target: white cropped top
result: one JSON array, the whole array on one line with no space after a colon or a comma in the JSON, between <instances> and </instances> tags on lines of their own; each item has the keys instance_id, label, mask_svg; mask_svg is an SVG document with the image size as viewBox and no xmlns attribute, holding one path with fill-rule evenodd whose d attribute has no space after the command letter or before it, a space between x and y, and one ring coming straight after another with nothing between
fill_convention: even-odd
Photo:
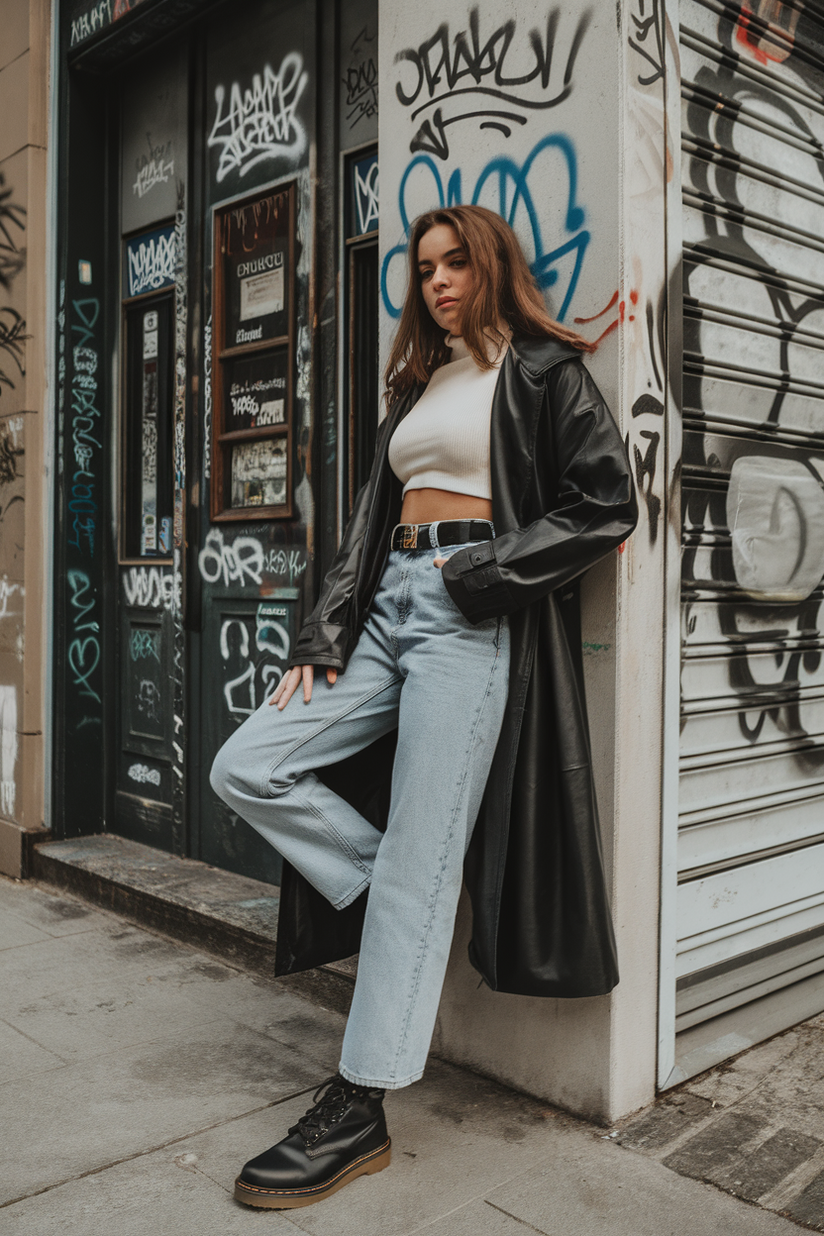
<instances>
[{"instance_id":1,"label":"white cropped top","mask_svg":"<svg viewBox=\"0 0 824 1236\"><path fill-rule=\"evenodd\" d=\"M403 495L412 489L433 488L491 499L490 444L490 423L492 402L499 369L506 351L490 341L490 359L495 358L493 369L479 370L462 338L448 335L446 342L452 353L451 359L433 373L423 394L393 433L388 450L389 466L404 486Z\"/></svg>"}]
</instances>

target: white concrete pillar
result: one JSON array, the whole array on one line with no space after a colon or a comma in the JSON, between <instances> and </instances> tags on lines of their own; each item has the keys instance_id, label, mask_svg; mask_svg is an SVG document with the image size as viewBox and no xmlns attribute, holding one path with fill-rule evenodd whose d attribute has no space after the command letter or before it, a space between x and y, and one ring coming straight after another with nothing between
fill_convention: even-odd
<instances>
[{"instance_id":1,"label":"white concrete pillar","mask_svg":"<svg viewBox=\"0 0 824 1236\"><path fill-rule=\"evenodd\" d=\"M657 1003L663 644L664 481L668 392L663 317L667 305L665 194L673 156L666 152L663 103L665 43L662 0L640 0L616 6L527 0L506 11L486 0L471 7L380 0L380 147L382 302L381 345L384 358L405 287L405 245L408 223L421 211L443 203L474 202L499 210L514 226L529 259L541 273L551 313L602 344L588 363L626 435L642 492L640 526L624 552L598 565L585 579L583 639L597 785L618 941L622 981L610 997L569 1001L507 996L482 989L466 958L468 905L462 906L434 1045L439 1054L587 1116L608 1121L645 1103L654 1095Z\"/></svg>"}]
</instances>

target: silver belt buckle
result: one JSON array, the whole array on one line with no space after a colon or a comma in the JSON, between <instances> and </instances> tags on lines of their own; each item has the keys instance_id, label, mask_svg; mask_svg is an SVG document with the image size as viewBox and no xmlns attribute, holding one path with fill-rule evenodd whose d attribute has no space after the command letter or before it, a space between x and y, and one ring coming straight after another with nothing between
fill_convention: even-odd
<instances>
[{"instance_id":1,"label":"silver belt buckle","mask_svg":"<svg viewBox=\"0 0 824 1236\"><path fill-rule=\"evenodd\" d=\"M413 550L417 548L418 526L409 524L404 525L402 547L405 550Z\"/></svg>"}]
</instances>

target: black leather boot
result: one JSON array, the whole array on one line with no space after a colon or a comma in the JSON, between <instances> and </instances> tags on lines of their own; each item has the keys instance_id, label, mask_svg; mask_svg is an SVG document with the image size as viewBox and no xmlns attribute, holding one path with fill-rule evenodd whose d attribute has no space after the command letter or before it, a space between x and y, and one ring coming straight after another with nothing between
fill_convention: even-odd
<instances>
[{"instance_id":1,"label":"black leather boot","mask_svg":"<svg viewBox=\"0 0 824 1236\"><path fill-rule=\"evenodd\" d=\"M308 1205L326 1198L360 1175L375 1173L390 1165L391 1150L382 1104L384 1091L355 1085L337 1075L323 1083L314 1096L314 1106L290 1129L287 1137L246 1164L235 1182L235 1199L246 1204L264 1208L294 1208Z\"/></svg>"}]
</instances>

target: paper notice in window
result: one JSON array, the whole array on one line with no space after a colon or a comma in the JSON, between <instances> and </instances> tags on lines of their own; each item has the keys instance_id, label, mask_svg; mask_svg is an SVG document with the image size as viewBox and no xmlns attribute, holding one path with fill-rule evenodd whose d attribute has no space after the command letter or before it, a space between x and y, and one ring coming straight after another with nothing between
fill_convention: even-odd
<instances>
[{"instance_id":1,"label":"paper notice in window","mask_svg":"<svg viewBox=\"0 0 824 1236\"><path fill-rule=\"evenodd\" d=\"M242 279L240 285L240 320L247 321L282 311L284 306L284 269L280 268Z\"/></svg>"}]
</instances>

